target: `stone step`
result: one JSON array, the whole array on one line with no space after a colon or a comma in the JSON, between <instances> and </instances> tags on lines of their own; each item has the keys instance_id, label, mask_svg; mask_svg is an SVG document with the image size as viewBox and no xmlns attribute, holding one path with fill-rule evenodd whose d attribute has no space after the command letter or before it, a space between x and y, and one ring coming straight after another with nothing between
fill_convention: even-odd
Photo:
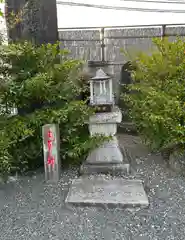
<instances>
[{"instance_id":1,"label":"stone step","mask_svg":"<svg viewBox=\"0 0 185 240\"><path fill-rule=\"evenodd\" d=\"M80 175L84 175L101 174L106 174L115 175L128 176L130 172L130 164L122 164L124 163L116 164L89 164L85 163L81 165L80 170Z\"/></svg>"},{"instance_id":2,"label":"stone step","mask_svg":"<svg viewBox=\"0 0 185 240\"><path fill-rule=\"evenodd\" d=\"M85 206L106 207L127 208L137 207L141 207L145 208L149 206L148 198L146 194L141 180L126 180L120 177L115 178L110 176L103 175L99 175L95 176L93 175L91 176L83 176L73 180L70 187L68 194L65 201L68 204L79 206Z\"/></svg>"}]
</instances>

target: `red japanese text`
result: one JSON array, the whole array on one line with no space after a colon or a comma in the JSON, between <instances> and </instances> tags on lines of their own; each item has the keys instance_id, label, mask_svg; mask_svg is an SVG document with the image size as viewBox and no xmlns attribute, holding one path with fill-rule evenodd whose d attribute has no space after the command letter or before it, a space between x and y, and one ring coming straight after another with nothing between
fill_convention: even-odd
<instances>
[{"instance_id":1,"label":"red japanese text","mask_svg":"<svg viewBox=\"0 0 185 240\"><path fill-rule=\"evenodd\" d=\"M49 130L47 136L48 134L47 148L48 146L48 155L47 164L50 165L54 166L55 162L55 160L53 156L52 155L52 148L53 144L52 146L54 139L54 138L53 134L51 130Z\"/></svg>"}]
</instances>

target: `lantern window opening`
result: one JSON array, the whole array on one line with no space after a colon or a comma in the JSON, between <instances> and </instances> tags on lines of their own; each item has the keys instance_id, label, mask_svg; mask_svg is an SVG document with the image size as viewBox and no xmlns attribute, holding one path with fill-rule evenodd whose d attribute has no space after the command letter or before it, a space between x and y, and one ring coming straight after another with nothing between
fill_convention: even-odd
<instances>
[{"instance_id":1,"label":"lantern window opening","mask_svg":"<svg viewBox=\"0 0 185 240\"><path fill-rule=\"evenodd\" d=\"M100 69L96 72L96 76L95 77L90 79L90 102L93 106L94 105L113 104L114 99L113 95L112 84L112 78L107 75L102 69Z\"/></svg>"}]
</instances>

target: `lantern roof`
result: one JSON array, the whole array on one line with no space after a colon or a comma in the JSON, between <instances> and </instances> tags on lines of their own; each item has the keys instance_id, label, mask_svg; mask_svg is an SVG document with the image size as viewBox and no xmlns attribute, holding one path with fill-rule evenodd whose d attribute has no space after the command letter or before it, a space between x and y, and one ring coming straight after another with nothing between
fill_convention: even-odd
<instances>
[{"instance_id":1,"label":"lantern roof","mask_svg":"<svg viewBox=\"0 0 185 240\"><path fill-rule=\"evenodd\" d=\"M107 80L111 78L112 77L108 76L101 68L96 71L96 76L90 79L93 80L98 80L96 81L101 80Z\"/></svg>"}]
</instances>

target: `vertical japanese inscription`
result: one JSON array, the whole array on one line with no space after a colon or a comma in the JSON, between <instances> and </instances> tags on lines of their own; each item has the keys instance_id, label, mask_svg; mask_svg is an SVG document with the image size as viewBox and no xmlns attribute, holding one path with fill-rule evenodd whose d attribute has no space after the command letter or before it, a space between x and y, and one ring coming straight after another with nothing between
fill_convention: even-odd
<instances>
[{"instance_id":1,"label":"vertical japanese inscription","mask_svg":"<svg viewBox=\"0 0 185 240\"><path fill-rule=\"evenodd\" d=\"M60 159L60 144L59 133L59 129L58 125L54 124L46 124L48 125L44 125L42 129L43 143L44 157L45 177L46 181L58 181L60 177L60 170L61 166Z\"/></svg>"},{"instance_id":2,"label":"vertical japanese inscription","mask_svg":"<svg viewBox=\"0 0 185 240\"><path fill-rule=\"evenodd\" d=\"M53 155L52 156L53 148L53 143L55 140L53 132L52 133L51 129L49 129L47 135L48 136L47 145L48 151L47 164L52 166L53 169L55 165L55 159Z\"/></svg>"}]
</instances>

